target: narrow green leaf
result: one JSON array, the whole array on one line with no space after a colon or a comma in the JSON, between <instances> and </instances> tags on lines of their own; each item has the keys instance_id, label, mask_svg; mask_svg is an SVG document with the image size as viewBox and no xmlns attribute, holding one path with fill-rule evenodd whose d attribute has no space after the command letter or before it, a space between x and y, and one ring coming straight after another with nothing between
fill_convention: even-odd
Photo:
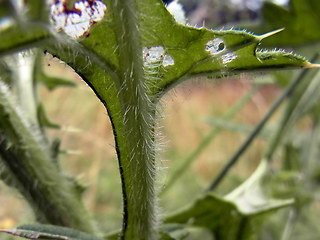
<instances>
[{"instance_id":1,"label":"narrow green leaf","mask_svg":"<svg viewBox=\"0 0 320 240\"><path fill-rule=\"evenodd\" d=\"M59 77L55 77L44 74L40 74L37 76L37 80L42 83L51 91L57 88L58 87L74 87L78 85L74 82L68 79L66 79Z\"/></svg>"},{"instance_id":2,"label":"narrow green leaf","mask_svg":"<svg viewBox=\"0 0 320 240\"><path fill-rule=\"evenodd\" d=\"M213 118L211 117L207 119L207 122L218 128L229 131L241 134L248 135L249 135L254 131L255 127L244 123L240 123L231 121L229 121L223 118L215 117ZM300 144L305 141L310 137L308 132L306 131L294 129L295 130L291 130L285 138L285 143L292 141L293 138L296 144ZM257 137L264 140L268 140L272 139L275 131L276 133L277 126L273 124L267 124L269 125L265 125L261 132L257 135Z\"/></svg>"},{"instance_id":3,"label":"narrow green leaf","mask_svg":"<svg viewBox=\"0 0 320 240\"><path fill-rule=\"evenodd\" d=\"M248 135L254 130L254 126L249 125L247 124L235 122L222 118L216 117L211 117L209 118L205 121L220 129L226 130L237 133ZM275 129L274 130L274 126L267 125L261 132L258 136L259 137L265 140L267 140L271 138L272 133Z\"/></svg>"},{"instance_id":4,"label":"narrow green leaf","mask_svg":"<svg viewBox=\"0 0 320 240\"><path fill-rule=\"evenodd\" d=\"M35 57L34 72L34 80L38 82L43 84L51 91L58 87L75 87L77 84L69 79L66 79L62 77L59 77L51 76L45 73L43 67L43 62L44 56L42 52L38 51Z\"/></svg>"},{"instance_id":5,"label":"narrow green leaf","mask_svg":"<svg viewBox=\"0 0 320 240\"><path fill-rule=\"evenodd\" d=\"M14 229L6 230L0 230L0 232L4 232L13 235L28 239L45 239L78 240L102 240L102 239L95 236L91 235L69 228L51 225L44 225L36 224L34 225L23 225L18 227Z\"/></svg>"},{"instance_id":6,"label":"narrow green leaf","mask_svg":"<svg viewBox=\"0 0 320 240\"><path fill-rule=\"evenodd\" d=\"M40 126L45 127L59 129L60 127L60 125L52 122L52 121L49 120L47 116L44 108L42 104L39 104L38 107L37 111L38 117L38 119Z\"/></svg>"},{"instance_id":7,"label":"narrow green leaf","mask_svg":"<svg viewBox=\"0 0 320 240\"><path fill-rule=\"evenodd\" d=\"M273 158L273 156L284 137L287 136L288 131L292 129L293 127L302 116L308 113L312 110L312 106L317 103L317 99L319 99L320 95L316 90L320 83L318 76L319 76L319 69L315 68L316 69L307 69L301 72L301 73L295 80L296 84L295 88L291 91L290 95L290 99L282 115L278 125L278 129L274 132L276 132L266 151L265 157L271 161ZM320 55L316 53L313 59L316 61L319 61Z\"/></svg>"}]
</instances>

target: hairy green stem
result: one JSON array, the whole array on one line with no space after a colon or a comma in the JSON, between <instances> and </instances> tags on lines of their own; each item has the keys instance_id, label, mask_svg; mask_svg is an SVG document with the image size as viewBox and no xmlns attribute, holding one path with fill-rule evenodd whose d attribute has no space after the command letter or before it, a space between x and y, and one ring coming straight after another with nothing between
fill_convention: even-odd
<instances>
[{"instance_id":1,"label":"hairy green stem","mask_svg":"<svg viewBox=\"0 0 320 240\"><path fill-rule=\"evenodd\" d=\"M151 240L156 238L155 215L155 192L154 188L155 170L154 137L154 107L147 95L147 88L145 82L145 76L143 67L142 52L142 48L138 23L137 8L137 3L133 0L115 0L113 3L113 9L115 24L115 31L117 35L120 66L118 73L120 81L120 85L118 92L123 118L123 126L124 142L118 142L118 155L122 178L123 193L124 199L124 220L121 238L133 240Z\"/></svg>"},{"instance_id":2,"label":"hairy green stem","mask_svg":"<svg viewBox=\"0 0 320 240\"><path fill-rule=\"evenodd\" d=\"M57 168L50 156L50 152L42 143L42 138L37 128L32 127L24 116L22 112L18 110L11 99L8 88L0 81L0 158L10 173L15 185L25 197L33 208L37 217L40 222L70 227L86 232L92 233L94 230L90 220L90 217L81 200L80 194L76 189L73 182L67 179Z\"/></svg>"},{"instance_id":3,"label":"hairy green stem","mask_svg":"<svg viewBox=\"0 0 320 240\"><path fill-rule=\"evenodd\" d=\"M14 77L13 76L14 84L15 88L16 86L17 91L18 99L20 107L21 107L31 123L37 127L39 127L38 123L37 112L37 105L35 92L34 79L34 73L33 75L35 60L35 54L28 52L22 52L14 55L12 60L15 66L12 66Z\"/></svg>"}]
</instances>

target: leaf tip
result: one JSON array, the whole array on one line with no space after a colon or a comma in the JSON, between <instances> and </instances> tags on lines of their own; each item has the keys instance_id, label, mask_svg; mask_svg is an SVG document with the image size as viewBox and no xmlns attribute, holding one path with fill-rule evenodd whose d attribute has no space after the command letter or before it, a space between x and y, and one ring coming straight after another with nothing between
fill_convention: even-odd
<instances>
[{"instance_id":1,"label":"leaf tip","mask_svg":"<svg viewBox=\"0 0 320 240\"><path fill-rule=\"evenodd\" d=\"M308 62L302 67L305 68L320 68L320 64L315 64Z\"/></svg>"},{"instance_id":2,"label":"leaf tip","mask_svg":"<svg viewBox=\"0 0 320 240\"><path fill-rule=\"evenodd\" d=\"M264 39L274 35L284 30L286 28L281 28L276 30L275 30L264 34L259 36L257 36L259 40L260 41Z\"/></svg>"}]
</instances>

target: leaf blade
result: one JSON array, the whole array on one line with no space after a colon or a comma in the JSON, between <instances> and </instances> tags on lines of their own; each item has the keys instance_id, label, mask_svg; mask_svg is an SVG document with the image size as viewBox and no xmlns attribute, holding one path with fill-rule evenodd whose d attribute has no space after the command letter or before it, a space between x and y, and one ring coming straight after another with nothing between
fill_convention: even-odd
<instances>
[{"instance_id":1,"label":"leaf blade","mask_svg":"<svg viewBox=\"0 0 320 240\"><path fill-rule=\"evenodd\" d=\"M2 232L21 237L29 239L46 239L51 238L49 239L70 240L102 240L102 239L95 236L91 235L69 228L51 225L46 225L38 224L30 225L32 224L28 225L22 225L16 228L12 229L4 230L0 230L0 232Z\"/></svg>"}]
</instances>

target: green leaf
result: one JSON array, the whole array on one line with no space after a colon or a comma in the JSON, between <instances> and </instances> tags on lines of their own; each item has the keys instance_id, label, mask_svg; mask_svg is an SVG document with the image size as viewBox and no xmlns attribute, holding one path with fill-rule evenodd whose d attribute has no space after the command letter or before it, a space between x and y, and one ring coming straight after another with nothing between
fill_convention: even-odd
<instances>
[{"instance_id":1,"label":"green leaf","mask_svg":"<svg viewBox=\"0 0 320 240\"><path fill-rule=\"evenodd\" d=\"M40 124L40 126L45 127L59 129L60 127L60 125L52 122L52 121L49 120L47 116L44 108L42 104L39 104L38 107L37 111L38 116L38 120Z\"/></svg>"},{"instance_id":2,"label":"green leaf","mask_svg":"<svg viewBox=\"0 0 320 240\"><path fill-rule=\"evenodd\" d=\"M170 13L166 10L161 1L145 0L141 6L138 4L137 14L139 25L138 31L142 39L142 44L145 50L144 60L148 59L147 54L152 54L152 50L156 47L161 47L160 56L155 62L146 61L145 64L149 77L148 84L152 95L165 92L169 89L182 81L195 76L208 76L219 77L240 72L247 71L293 67L304 67L308 66L308 62L302 57L292 54L280 51L261 52L256 49L260 41L274 33L258 36L242 31L229 30L223 31L215 31L204 28L201 29L177 24ZM118 43L116 37L117 31L114 24L114 16L112 13L112 2L106 0L107 6L107 12L104 20L94 25L90 30L90 35L81 39L80 42L82 46L77 46L73 45L69 52L73 57L81 51L84 58L98 65L116 80L115 72L119 65L119 59L115 50ZM74 58L64 56L55 52L61 58L71 65L74 66ZM165 60L166 56L173 60L174 64L165 65ZM79 71L79 67L74 67L82 75L88 76L87 69ZM84 62L83 66L85 69L88 62ZM212 49L214 53L210 54L209 49ZM148 12L153 13L147 15L143 12Z\"/></svg>"},{"instance_id":3,"label":"green leaf","mask_svg":"<svg viewBox=\"0 0 320 240\"><path fill-rule=\"evenodd\" d=\"M295 210L299 211L303 211L304 207L312 202L314 193L307 189L305 181L301 181L301 171L289 171L281 170L269 175L265 183L265 189L271 197L282 198L280 199L290 198L294 198L295 201L293 206Z\"/></svg>"},{"instance_id":4,"label":"green leaf","mask_svg":"<svg viewBox=\"0 0 320 240\"><path fill-rule=\"evenodd\" d=\"M252 133L255 127L248 124L235 122L224 118L215 117L211 117L206 120L209 124L210 124L220 129L226 130L237 133L248 135ZM274 127L269 125L270 126L265 126L265 129L260 133L258 137L265 140L269 140L272 136L272 132L275 130Z\"/></svg>"},{"instance_id":5,"label":"green leaf","mask_svg":"<svg viewBox=\"0 0 320 240\"><path fill-rule=\"evenodd\" d=\"M73 240L102 240L102 239L95 236L91 235L69 228L51 225L44 225L36 224L34 225L23 225L18 227L14 229L6 230L0 230L0 232L4 232L10 234L28 239L50 239Z\"/></svg>"},{"instance_id":6,"label":"green leaf","mask_svg":"<svg viewBox=\"0 0 320 240\"><path fill-rule=\"evenodd\" d=\"M258 214L286 206L290 205L294 202L292 199L284 200L267 199L264 192L263 193L262 182L263 178L269 173L270 167L266 159L263 159L260 163L258 167L252 175L244 182L238 187L226 196L225 198L235 202L240 211L247 214ZM254 201L251 200L254 199Z\"/></svg>"},{"instance_id":7,"label":"green leaf","mask_svg":"<svg viewBox=\"0 0 320 240\"><path fill-rule=\"evenodd\" d=\"M176 224L164 224L166 225L162 226L161 236L161 240L182 240L186 238L189 234L189 232L185 227L184 225Z\"/></svg>"},{"instance_id":8,"label":"green leaf","mask_svg":"<svg viewBox=\"0 0 320 240\"><path fill-rule=\"evenodd\" d=\"M216 196L211 193L201 197L190 206L184 210L165 219L165 223L181 223L179 224L189 223L193 225L209 229L214 233L215 239L232 240L240 240L257 239L258 230L265 219L270 214L281 208L291 205L294 201L290 200L267 200L262 191L260 181L266 172L267 168L266 162L262 160L262 163L253 175L239 187L223 198Z\"/></svg>"},{"instance_id":9,"label":"green leaf","mask_svg":"<svg viewBox=\"0 0 320 240\"><path fill-rule=\"evenodd\" d=\"M37 76L37 80L42 83L51 91L57 88L58 87L62 86L63 87L74 87L78 85L74 82L70 81L70 80L59 77L55 77L47 75L42 73Z\"/></svg>"},{"instance_id":10,"label":"green leaf","mask_svg":"<svg viewBox=\"0 0 320 240\"><path fill-rule=\"evenodd\" d=\"M159 77L155 76L153 81L151 81L150 86L154 94L166 92L169 89L181 82L192 77L201 76L209 76L215 78L247 71L263 70L270 69L296 67L304 67L308 66L307 60L299 56L281 51L257 51L257 47L261 40L277 32L273 32L261 36L257 36L243 31L236 31L232 30L222 31L214 31L202 28L200 29L179 25L172 23L170 27L166 27L166 31L174 30L171 34L172 38L163 43L160 40L152 45L149 43L145 46L163 46L165 54L172 57L174 64L165 67L160 65L157 69ZM155 71L154 66L149 66L150 71ZM164 25L159 28L165 27L165 23Z\"/></svg>"},{"instance_id":11,"label":"green leaf","mask_svg":"<svg viewBox=\"0 0 320 240\"><path fill-rule=\"evenodd\" d=\"M160 232L160 239L163 240L182 240L186 238L189 234L189 232L186 228L185 225L179 224L165 224L161 227ZM112 240L118 240L120 235L120 230L107 234L105 238L103 239Z\"/></svg>"},{"instance_id":12,"label":"green leaf","mask_svg":"<svg viewBox=\"0 0 320 240\"><path fill-rule=\"evenodd\" d=\"M61 77L56 77L48 75L44 72L43 67L43 53L39 52L38 53L36 56L34 68L34 79L39 82L42 83L51 91L58 87L75 87L77 84L74 82L68 79L65 79Z\"/></svg>"},{"instance_id":13,"label":"green leaf","mask_svg":"<svg viewBox=\"0 0 320 240\"><path fill-rule=\"evenodd\" d=\"M190 221L196 226L207 228L213 231L217 239L230 240L241 240L256 239L258 231L261 226L260 223L271 213L277 209L287 206L293 202L291 201L283 201L277 205L271 206L263 209L263 211L247 214L240 211L234 203L210 194L197 200L192 207L179 214L167 218L165 221L175 223L186 223Z\"/></svg>"},{"instance_id":14,"label":"green leaf","mask_svg":"<svg viewBox=\"0 0 320 240\"><path fill-rule=\"evenodd\" d=\"M211 117L207 119L207 122L218 128L236 133L247 135L249 135L254 131L255 127L244 123L240 123L228 120L228 119L216 117ZM308 132L303 130L293 129L292 128L285 138L284 144L290 143L294 138L294 143L298 145L300 145L307 141L310 137ZM273 136L276 131L277 126L273 124L269 124L265 126L264 125L264 129L261 132L257 137L264 140L271 140Z\"/></svg>"}]
</instances>

